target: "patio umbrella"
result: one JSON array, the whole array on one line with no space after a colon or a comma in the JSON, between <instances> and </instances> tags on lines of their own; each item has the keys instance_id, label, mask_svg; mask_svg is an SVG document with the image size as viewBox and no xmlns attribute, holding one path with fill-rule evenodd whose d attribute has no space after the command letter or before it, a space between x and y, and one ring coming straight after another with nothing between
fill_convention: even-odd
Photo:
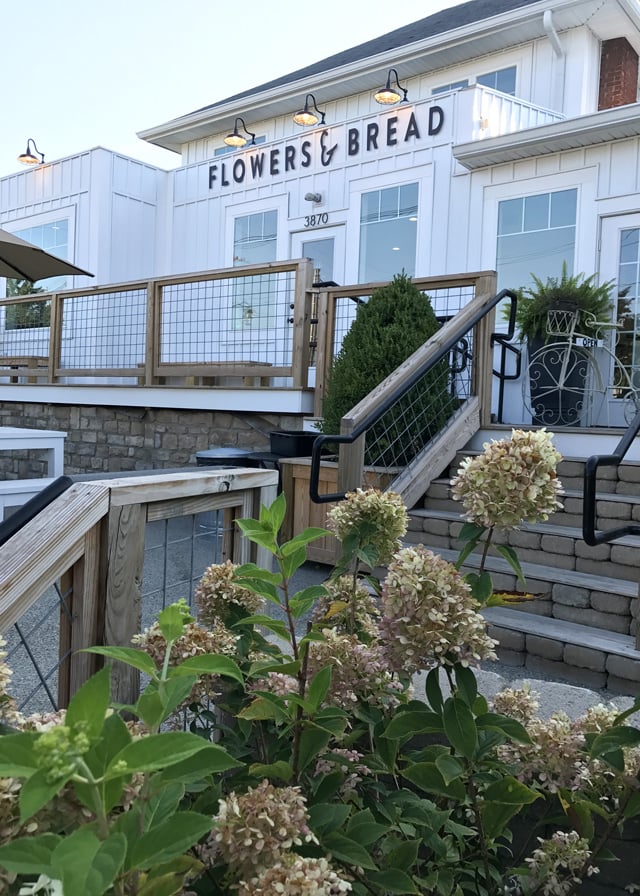
<instances>
[{"instance_id":1,"label":"patio umbrella","mask_svg":"<svg viewBox=\"0 0 640 896\"><path fill-rule=\"evenodd\" d=\"M4 230L0 229L0 276L26 280L32 282L55 276L66 275L78 275L95 276L79 268Z\"/></svg>"}]
</instances>

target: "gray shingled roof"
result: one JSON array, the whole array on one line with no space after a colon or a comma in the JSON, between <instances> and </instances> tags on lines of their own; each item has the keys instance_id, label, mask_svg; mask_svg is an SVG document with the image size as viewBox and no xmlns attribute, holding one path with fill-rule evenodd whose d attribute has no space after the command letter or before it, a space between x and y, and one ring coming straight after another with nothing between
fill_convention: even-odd
<instances>
[{"instance_id":1,"label":"gray shingled roof","mask_svg":"<svg viewBox=\"0 0 640 896\"><path fill-rule=\"evenodd\" d=\"M469 2L447 9L395 30L295 71L197 110L193 114L211 109L280 86L389 51L398 47L403 47L507 12L539 2L539 0L471 0Z\"/></svg>"}]
</instances>

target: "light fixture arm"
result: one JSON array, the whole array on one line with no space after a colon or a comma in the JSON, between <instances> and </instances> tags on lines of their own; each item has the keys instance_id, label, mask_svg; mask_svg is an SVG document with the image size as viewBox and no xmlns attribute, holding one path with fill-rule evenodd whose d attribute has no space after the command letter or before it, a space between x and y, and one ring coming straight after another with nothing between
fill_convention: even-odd
<instances>
[{"instance_id":1,"label":"light fixture arm","mask_svg":"<svg viewBox=\"0 0 640 896\"><path fill-rule=\"evenodd\" d=\"M295 123L302 126L308 126L318 124L325 125L325 112L318 108L315 97L312 93L308 93L305 98L304 108L296 113L293 117Z\"/></svg>"},{"instance_id":2,"label":"light fixture arm","mask_svg":"<svg viewBox=\"0 0 640 896\"><path fill-rule=\"evenodd\" d=\"M316 102L315 96L310 92L305 98L305 110L309 110L309 98L312 102L312 107L317 114L320 115L320 124L324 126L325 120L325 112L319 109Z\"/></svg>"},{"instance_id":3,"label":"light fixture arm","mask_svg":"<svg viewBox=\"0 0 640 896\"><path fill-rule=\"evenodd\" d=\"M18 156L18 160L25 164L44 164L44 154L40 152L33 138L28 138L25 152ZM32 152L30 148L32 145L34 152ZM38 160L37 156L41 157Z\"/></svg>"},{"instance_id":4,"label":"light fixture arm","mask_svg":"<svg viewBox=\"0 0 640 896\"><path fill-rule=\"evenodd\" d=\"M402 86L399 81L399 77L396 69L391 67L388 71L385 87L378 91L374 96L375 100L384 105L391 105L397 102L408 103L408 89ZM395 87L392 86L392 75L395 82Z\"/></svg>"},{"instance_id":5,"label":"light fixture arm","mask_svg":"<svg viewBox=\"0 0 640 896\"><path fill-rule=\"evenodd\" d=\"M240 123L245 133L251 137L251 145L255 145L255 133L248 130L242 117L236 117L234 124L234 128L232 133L227 135L224 139L225 143L230 146L239 147L246 145L247 141L245 137L241 134L239 132L238 128Z\"/></svg>"},{"instance_id":6,"label":"light fixture arm","mask_svg":"<svg viewBox=\"0 0 640 896\"><path fill-rule=\"evenodd\" d=\"M399 82L399 78L396 68L389 69L386 85L386 89L391 89L391 78L392 72L395 79L395 83L398 89L402 91L403 95L401 102L407 102L407 98L408 90L402 86Z\"/></svg>"}]
</instances>

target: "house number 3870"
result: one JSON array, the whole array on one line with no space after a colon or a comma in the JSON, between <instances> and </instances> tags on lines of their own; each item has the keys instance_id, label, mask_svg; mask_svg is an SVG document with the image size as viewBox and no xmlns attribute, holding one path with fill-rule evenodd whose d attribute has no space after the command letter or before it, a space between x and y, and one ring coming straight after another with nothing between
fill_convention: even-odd
<instances>
[{"instance_id":1,"label":"house number 3870","mask_svg":"<svg viewBox=\"0 0 640 896\"><path fill-rule=\"evenodd\" d=\"M320 226L328 223L328 215L327 211L322 213L305 216L304 220L304 224L305 228L311 228Z\"/></svg>"}]
</instances>

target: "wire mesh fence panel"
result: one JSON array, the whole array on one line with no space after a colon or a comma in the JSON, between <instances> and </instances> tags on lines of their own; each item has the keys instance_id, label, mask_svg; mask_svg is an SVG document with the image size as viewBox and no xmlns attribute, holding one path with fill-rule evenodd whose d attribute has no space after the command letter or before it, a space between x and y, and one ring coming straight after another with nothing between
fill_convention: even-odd
<instances>
[{"instance_id":1,"label":"wire mesh fence panel","mask_svg":"<svg viewBox=\"0 0 640 896\"><path fill-rule=\"evenodd\" d=\"M54 712L58 707L58 671L68 656L68 652L60 656L60 621L61 613L70 620L69 601L70 593L62 591L56 586L47 590L41 597L3 636L5 641L6 663L12 671L11 683L6 691L16 700L19 710L26 715Z\"/></svg>"},{"instance_id":2,"label":"wire mesh fence panel","mask_svg":"<svg viewBox=\"0 0 640 896\"><path fill-rule=\"evenodd\" d=\"M293 331L292 322L296 275L295 271L276 272L186 283L164 285L162 292L160 338L160 363L219 363L250 362L289 367L292 362Z\"/></svg>"},{"instance_id":3,"label":"wire mesh fence panel","mask_svg":"<svg viewBox=\"0 0 640 896\"><path fill-rule=\"evenodd\" d=\"M2 335L0 354L0 363L3 357L23 357L30 356L47 358L49 350L51 307L51 300L35 298L31 300L5 304L0 310L0 328Z\"/></svg>"},{"instance_id":4,"label":"wire mesh fence panel","mask_svg":"<svg viewBox=\"0 0 640 896\"><path fill-rule=\"evenodd\" d=\"M172 518L148 523L146 529L142 595L142 629L148 627L164 607L181 599L194 609L194 591L206 568L213 563L222 562L225 551L225 540L230 531L225 521L224 510L212 510L188 516Z\"/></svg>"},{"instance_id":5,"label":"wire mesh fence panel","mask_svg":"<svg viewBox=\"0 0 640 896\"><path fill-rule=\"evenodd\" d=\"M61 367L70 370L75 369L92 370L130 368L143 364L145 355L147 290L142 288L113 292L104 292L96 295L64 297L61 342Z\"/></svg>"}]
</instances>

